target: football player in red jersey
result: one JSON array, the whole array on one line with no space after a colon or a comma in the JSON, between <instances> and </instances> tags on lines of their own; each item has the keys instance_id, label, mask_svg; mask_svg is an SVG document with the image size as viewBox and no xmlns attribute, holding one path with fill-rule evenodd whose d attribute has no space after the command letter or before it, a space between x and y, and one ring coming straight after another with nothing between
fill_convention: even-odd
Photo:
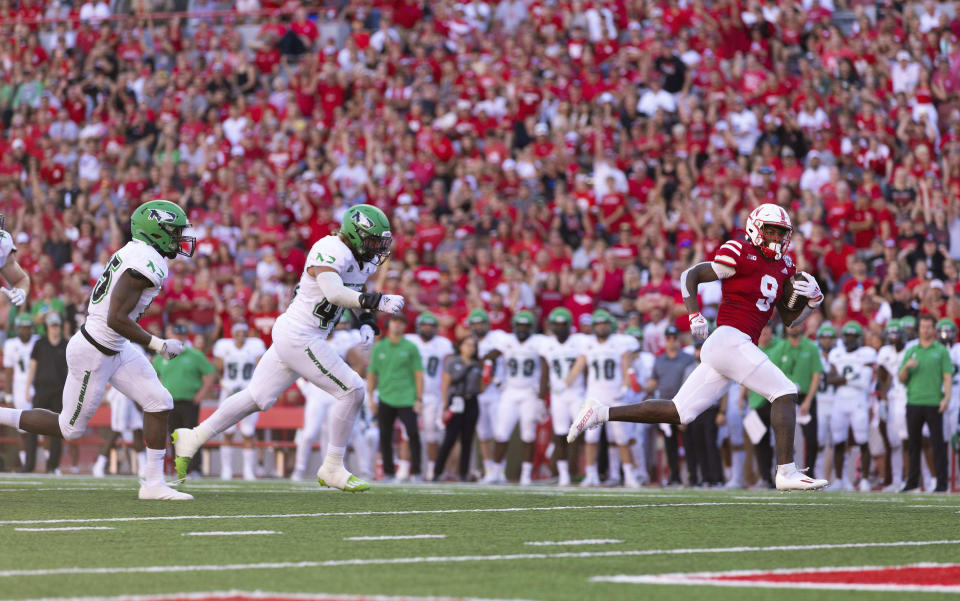
<instances>
[{"instance_id":1,"label":"football player in red jersey","mask_svg":"<svg viewBox=\"0 0 960 601\"><path fill-rule=\"evenodd\" d=\"M790 243L792 225L788 214L776 204L762 204L750 213L745 226L749 243L731 240L723 244L711 262L700 263L686 270L681 276L682 292L693 335L706 340L701 350L701 363L690 375L672 400L654 400L618 407L606 407L588 398L569 431L567 440L571 442L583 431L609 421L688 424L726 392L730 379L766 397L772 403L771 422L776 440L778 463L776 485L779 490L804 490L821 488L829 484L826 480L810 478L799 471L793 461L797 395L797 388L757 346L758 337L780 299L784 282L796 273L795 265L785 255ZM780 315L786 325L801 324L824 299L816 280L802 271L803 280L794 280L794 290L808 300L800 311ZM697 295L698 284L716 280L722 281L722 298L717 317L718 327L708 336L708 323L699 311Z\"/></svg>"}]
</instances>

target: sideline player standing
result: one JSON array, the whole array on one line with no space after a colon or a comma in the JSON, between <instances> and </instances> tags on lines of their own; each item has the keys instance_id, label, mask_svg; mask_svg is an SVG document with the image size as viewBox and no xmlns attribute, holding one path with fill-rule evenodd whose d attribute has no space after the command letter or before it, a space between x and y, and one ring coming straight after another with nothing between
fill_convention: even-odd
<instances>
[{"instance_id":1,"label":"sideline player standing","mask_svg":"<svg viewBox=\"0 0 960 601\"><path fill-rule=\"evenodd\" d=\"M214 344L212 352L215 367L221 374L221 390L220 399L221 403L229 396L249 386L255 368L260 359L267 350L261 338L249 337L249 328L244 322L234 322L231 328L231 338L220 339ZM224 480L233 480L233 437L238 429L243 440L242 461L243 479L250 481L256 480L255 470L256 456L254 441L258 413L253 413L223 432L224 440L220 448L221 470L220 478Z\"/></svg>"},{"instance_id":2,"label":"sideline player standing","mask_svg":"<svg viewBox=\"0 0 960 601\"><path fill-rule=\"evenodd\" d=\"M621 399L628 388L627 372L640 348L639 342L635 337L616 333L616 322L612 315L604 309L598 309L593 314L592 319L594 335L588 339L579 358L566 378L570 385L586 369L586 398L608 407L620 405ZM635 473L630 445L633 434L632 424L616 423L607 428L608 440L617 446L624 474L624 485L629 488L636 488L640 486ZM600 431L598 427L585 434L586 449L585 466L586 477L580 486L600 486L597 461ZM617 477L618 473L610 476Z\"/></svg>"},{"instance_id":3,"label":"sideline player standing","mask_svg":"<svg viewBox=\"0 0 960 601\"><path fill-rule=\"evenodd\" d=\"M701 352L701 362L672 400L654 400L622 407L606 407L588 398L567 435L571 442L583 431L609 421L686 424L711 405L727 390L728 380L733 380L760 394L772 403L771 421L775 433L778 462L776 485L781 490L820 489L829 483L825 480L809 478L800 472L793 461L797 388L756 345L761 329L769 320L782 294L782 284L796 272L792 260L784 256L790 244L792 225L786 212L775 204L762 204L751 212L747 219L746 230L749 243L731 240L721 246L712 262L703 262L688 269L681 276L681 288L693 335L699 338L707 338ZM717 317L718 326L708 338L708 323L699 311L697 292L699 283L721 280L723 294ZM782 316L787 325L801 323L824 299L813 276L800 272L805 281L794 281L794 290L809 301L796 316Z\"/></svg>"},{"instance_id":4,"label":"sideline player standing","mask_svg":"<svg viewBox=\"0 0 960 601\"><path fill-rule=\"evenodd\" d=\"M899 320L892 319L887 322L884 334L886 343L877 353L877 388L879 395L882 420L885 424L885 433L890 452L891 484L884 489L885 492L899 492L903 486L904 454L903 441L907 439L906 418L906 407L907 403L906 388L898 378L898 374L905 350L904 332Z\"/></svg>"},{"instance_id":5,"label":"sideline player standing","mask_svg":"<svg viewBox=\"0 0 960 601\"><path fill-rule=\"evenodd\" d=\"M99 406L108 383L140 405L144 411L144 436L147 448L145 479L139 490L139 499L176 500L192 499L191 495L167 487L162 477L166 443L167 418L174 405L171 395L161 384L147 357L134 345L139 344L169 359L182 352L182 343L175 339L163 340L151 335L136 322L160 291L168 272L167 260L181 255L191 257L196 245L195 238L182 236L190 224L184 211L176 204L161 199L142 204L131 216L132 240L114 254L91 292L86 322L70 340L66 350L69 371L63 394L63 411L59 414L40 409L22 411L0 408L0 423L43 435L60 436L69 441L82 437L88 422Z\"/></svg>"},{"instance_id":6,"label":"sideline player standing","mask_svg":"<svg viewBox=\"0 0 960 601\"><path fill-rule=\"evenodd\" d=\"M503 373L503 362L499 358L490 368L496 374L495 378L478 396L479 415L476 427L476 435L484 464L484 480L489 481L496 478L496 468L494 442L494 427L501 391L500 381ZM485 310L477 308L471 311L467 320L472 334L477 340L477 351L480 358L485 357L507 333L502 330L492 330L489 316Z\"/></svg>"},{"instance_id":7,"label":"sideline player standing","mask_svg":"<svg viewBox=\"0 0 960 601\"><path fill-rule=\"evenodd\" d=\"M281 394L301 376L334 396L338 400L332 411L330 444L324 462L317 474L319 484L351 492L367 491L371 486L345 470L343 458L348 439L364 399L365 382L338 354L326 340L344 309L366 311L360 317L364 347L372 345L376 330L376 321L372 314L374 310L395 314L403 310L403 296L359 291L389 255L393 240L388 219L381 209L363 203L347 210L338 233L321 238L311 248L295 295L286 311L277 319L272 331L273 343L254 370L249 387L227 398L211 416L195 428L174 430L173 437L178 475L183 479L190 459L205 442L252 413L269 409Z\"/></svg>"},{"instance_id":8,"label":"sideline player standing","mask_svg":"<svg viewBox=\"0 0 960 601\"><path fill-rule=\"evenodd\" d=\"M3 365L5 369L6 393L6 400L16 409L24 410L32 408L32 394L29 389L29 370L31 354L35 343L40 337L34 333L34 324L28 314L19 314L15 321L17 336L6 340L3 346ZM30 433L22 432L20 436L21 449L19 455L21 465L25 471L28 464L28 450L32 448L34 454L36 449L36 435Z\"/></svg>"},{"instance_id":9,"label":"sideline player standing","mask_svg":"<svg viewBox=\"0 0 960 601\"><path fill-rule=\"evenodd\" d=\"M423 368L423 391L420 417L421 425L421 436L426 448L427 462L425 476L432 479L439 444L442 440L445 432L442 420L443 404L440 394L444 360L455 352L452 342L445 337L437 335L438 320L431 312L423 312L416 319L416 333L404 336L417 347L421 356Z\"/></svg>"},{"instance_id":10,"label":"sideline player standing","mask_svg":"<svg viewBox=\"0 0 960 601\"><path fill-rule=\"evenodd\" d=\"M557 460L558 486L569 486L571 482L568 459L568 446L566 435L584 397L585 386L583 377L574 378L568 387L566 383L567 377L590 337L579 333L572 333L572 314L567 308L559 307L550 312L547 320L553 336L545 338L540 347L541 356L546 360L550 377L551 397L550 410L552 421Z\"/></svg>"},{"instance_id":11,"label":"sideline player standing","mask_svg":"<svg viewBox=\"0 0 960 601\"><path fill-rule=\"evenodd\" d=\"M541 346L546 337L533 333L535 321L533 314L526 310L517 312L512 321L514 333L500 336L494 347L484 358L485 363L502 357L504 369L503 380L503 394L497 409L494 429L496 442L493 473L484 482L505 482L505 459L508 443L515 426L519 423L523 452L520 485L532 485L532 474L537 424L546 417L545 399L548 387L548 373L546 362L541 356Z\"/></svg>"}]
</instances>

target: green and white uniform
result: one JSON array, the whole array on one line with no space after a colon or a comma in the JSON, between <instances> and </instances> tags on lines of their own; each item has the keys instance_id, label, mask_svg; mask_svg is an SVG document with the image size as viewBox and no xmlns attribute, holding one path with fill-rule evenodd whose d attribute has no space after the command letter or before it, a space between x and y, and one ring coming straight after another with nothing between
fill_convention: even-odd
<instances>
[{"instance_id":1,"label":"green and white uniform","mask_svg":"<svg viewBox=\"0 0 960 601\"><path fill-rule=\"evenodd\" d=\"M454 352L454 347L450 340L445 337L436 335L428 341L423 340L419 334L408 334L404 336L417 347L421 356L423 368L423 383L422 408L420 416L421 426L421 437L425 443L441 443L445 429L441 420L443 404L441 397L441 384L444 360Z\"/></svg>"},{"instance_id":2,"label":"green and white uniform","mask_svg":"<svg viewBox=\"0 0 960 601\"><path fill-rule=\"evenodd\" d=\"M906 349L898 351L894 345L884 345L878 352L877 363L887 371L891 379L891 386L887 393L887 406L885 420L888 440L897 442L891 445L899 447L899 441L907 440L906 415L906 406L907 402L906 387L899 379L898 374Z\"/></svg>"},{"instance_id":3,"label":"green and white uniform","mask_svg":"<svg viewBox=\"0 0 960 601\"><path fill-rule=\"evenodd\" d=\"M846 383L836 387L831 415L831 434L834 445L847 440L848 427L852 430L856 444L864 444L868 442L869 428L869 413L870 393L873 389L874 367L877 361L877 351L864 345L850 352L841 344L830 352L828 359L840 375L846 378Z\"/></svg>"},{"instance_id":4,"label":"green and white uniform","mask_svg":"<svg viewBox=\"0 0 960 601\"><path fill-rule=\"evenodd\" d=\"M494 363L494 370L493 379L490 383L478 396L479 415L476 427L476 434L479 441L493 440L495 429L494 425L501 396L501 385L504 367L502 357ZM496 349L501 340L510 335L502 330L490 330L482 338L477 341L478 356L484 357L492 350Z\"/></svg>"},{"instance_id":5,"label":"green and white uniform","mask_svg":"<svg viewBox=\"0 0 960 601\"><path fill-rule=\"evenodd\" d=\"M173 400L170 394L161 384L157 375L143 351L107 325L108 314L117 281L127 270L132 270L149 280L150 285L144 289L129 316L136 322L160 292L168 271L167 260L151 246L139 240L133 240L125 245L113 255L91 292L86 322L68 343L66 351L68 374L63 393L63 408L59 421L63 438L73 440L83 435L87 423L99 406L107 383L139 405L146 412L161 412L173 409Z\"/></svg>"},{"instance_id":6,"label":"green and white uniform","mask_svg":"<svg viewBox=\"0 0 960 601\"><path fill-rule=\"evenodd\" d=\"M12 389L12 401L14 408L23 410L32 408L32 401L33 391L28 389L29 370L31 355L35 343L40 337L34 334L27 342L23 342L19 337L8 338L3 345L3 367L12 368L13 374Z\"/></svg>"},{"instance_id":7,"label":"green and white uniform","mask_svg":"<svg viewBox=\"0 0 960 601\"><path fill-rule=\"evenodd\" d=\"M624 379L622 361L625 353L633 353L640 350L639 342L632 336L620 334L613 334L601 342L596 336L591 336L585 347L583 354L586 360L586 372L587 376L586 397L608 406L617 406L621 404L622 390ZM633 424L628 422L608 422L608 438L617 445L626 445L633 436ZM585 432L585 440L589 443L598 443L600 436L600 429L596 428Z\"/></svg>"},{"instance_id":8,"label":"green and white uniform","mask_svg":"<svg viewBox=\"0 0 960 601\"><path fill-rule=\"evenodd\" d=\"M219 397L221 402L231 395L247 387L252 379L252 375L259 359L266 351L265 343L259 338L249 336L239 349L232 338L224 338L217 341L214 345L212 355L223 362L223 374L220 381L221 392ZM256 412L242 419L237 425L224 432L232 436L238 427L243 436L250 437L254 435L259 412Z\"/></svg>"},{"instance_id":9,"label":"green and white uniform","mask_svg":"<svg viewBox=\"0 0 960 601\"><path fill-rule=\"evenodd\" d=\"M533 334L522 342L513 334L505 334L496 341L496 350L500 351L504 370L502 376L503 387L494 425L494 436L497 442L507 442L519 420L520 428L520 437L523 442L530 443L535 440L537 425L541 416L542 401L539 397L541 370L541 347L548 339L545 335Z\"/></svg>"},{"instance_id":10,"label":"green and white uniform","mask_svg":"<svg viewBox=\"0 0 960 601\"><path fill-rule=\"evenodd\" d=\"M551 399L550 410L554 433L558 436L565 436L573 420L583 403L585 387L583 374L570 386L558 392L559 385L565 381L577 359L584 351L585 346L590 339L586 334L573 333L562 343L554 336L546 337L540 346L541 356L546 360L550 373Z\"/></svg>"},{"instance_id":11,"label":"green and white uniform","mask_svg":"<svg viewBox=\"0 0 960 601\"><path fill-rule=\"evenodd\" d=\"M266 352L254 372L248 389L260 410L268 410L280 395L301 376L336 398L353 389L363 389L364 383L360 377L327 341L344 308L333 304L324 297L317 280L306 271L311 267L328 267L334 269L341 278L345 287L360 292L378 267L370 262L358 263L350 249L336 234L319 239L311 248L295 295L289 307L277 320L272 331L273 344Z\"/></svg>"}]
</instances>

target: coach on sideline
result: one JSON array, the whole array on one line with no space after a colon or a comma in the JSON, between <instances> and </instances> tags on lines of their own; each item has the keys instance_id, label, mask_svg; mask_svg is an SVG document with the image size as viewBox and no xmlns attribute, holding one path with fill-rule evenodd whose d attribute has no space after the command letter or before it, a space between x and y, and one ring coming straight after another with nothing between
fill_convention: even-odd
<instances>
[{"instance_id":1,"label":"coach on sideline","mask_svg":"<svg viewBox=\"0 0 960 601\"><path fill-rule=\"evenodd\" d=\"M422 453L418 427L418 421L423 393L422 358L415 344L404 337L406 326L406 317L402 312L389 317L387 337L373 345L367 377L368 399L371 410L377 417L380 431L380 445L384 474L387 479L393 479L396 473L393 458L393 442L394 422L398 417L403 424L408 438L412 466L411 473L418 480L421 475L421 459ZM379 395L379 405L374 406L374 389Z\"/></svg>"},{"instance_id":2,"label":"coach on sideline","mask_svg":"<svg viewBox=\"0 0 960 601\"><path fill-rule=\"evenodd\" d=\"M906 416L909 445L909 461L908 478L902 492L914 491L919 487L922 433L924 423L928 424L937 482L934 492L947 492L947 456L943 438L942 418L951 398L953 367L948 349L936 341L935 317L923 313L919 317L919 343L907 349L898 374L900 380L907 387L907 412Z\"/></svg>"}]
</instances>

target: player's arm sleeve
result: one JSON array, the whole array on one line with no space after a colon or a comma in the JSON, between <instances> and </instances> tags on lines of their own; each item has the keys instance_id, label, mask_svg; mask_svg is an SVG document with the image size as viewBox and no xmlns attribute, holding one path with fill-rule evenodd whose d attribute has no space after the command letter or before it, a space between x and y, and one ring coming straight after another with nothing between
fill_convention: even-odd
<instances>
[{"instance_id":1,"label":"player's arm sleeve","mask_svg":"<svg viewBox=\"0 0 960 601\"><path fill-rule=\"evenodd\" d=\"M743 250L743 243L735 240L729 240L722 245L717 251L712 262L715 265L721 265L734 271L725 271L731 274L738 268Z\"/></svg>"},{"instance_id":2,"label":"player's arm sleeve","mask_svg":"<svg viewBox=\"0 0 960 601\"><path fill-rule=\"evenodd\" d=\"M322 296L335 305L348 309L360 309L360 292L349 289L344 284L339 274L334 271L322 271L316 275L315 279L320 289Z\"/></svg>"}]
</instances>

